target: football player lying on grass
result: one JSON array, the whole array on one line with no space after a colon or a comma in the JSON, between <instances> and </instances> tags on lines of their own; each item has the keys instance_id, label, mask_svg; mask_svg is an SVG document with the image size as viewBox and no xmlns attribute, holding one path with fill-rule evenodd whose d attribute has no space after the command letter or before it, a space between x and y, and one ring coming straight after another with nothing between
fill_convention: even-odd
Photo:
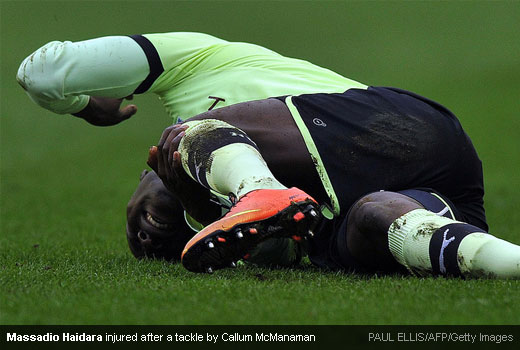
<instances>
[{"instance_id":1,"label":"football player lying on grass","mask_svg":"<svg viewBox=\"0 0 520 350\"><path fill-rule=\"evenodd\" d=\"M520 247L488 234L483 205L483 186L481 164L470 140L453 114L438 104L410 92L386 88L350 89L342 94L314 94L267 99L239 104L204 113L185 123L169 127L163 133L157 147L152 148L148 162L154 171L143 173L139 187L129 203L127 237L135 256L165 257L172 260L180 260L189 271L201 272L234 266L239 259L259 259L260 263L283 265L296 263L305 252L313 264L324 268L363 273L410 273L421 276L431 275L497 278L520 278ZM220 207L213 201L210 190L231 198L232 208L219 219ZM183 208L195 219L207 225L195 235L184 221ZM287 244L275 246L280 250L266 258L261 247L274 239L283 240ZM322 217L329 207L333 215L330 219Z\"/></svg>"},{"instance_id":2,"label":"football player lying on grass","mask_svg":"<svg viewBox=\"0 0 520 350\"><path fill-rule=\"evenodd\" d=\"M149 161L166 185L167 191L153 172L145 174L128 207L128 238L134 254L179 259L192 271L206 271L231 265L238 259L247 258L258 263L293 264L306 252L313 263L322 267L363 272L380 271L384 272L409 271L420 274L508 277L518 277L518 247L484 233L487 229L483 205L483 186L481 165L471 143L455 117L442 106L412 93L396 89L370 87L305 61L285 57L257 45L229 42L201 33L159 33L142 35L105 37L79 42L51 42L37 50L22 62L17 75L18 82L38 105L57 113L72 114L98 126L114 125L131 117L137 110L135 105L121 107L122 98L149 92L157 93L175 124L181 117L188 120L186 131L179 127L168 128ZM221 212L209 190L231 198L233 206L225 217L216 221ZM188 242L193 233L185 223L182 205L190 215L207 226ZM273 99L241 104L237 103L269 98Z\"/></svg>"},{"instance_id":3,"label":"football player lying on grass","mask_svg":"<svg viewBox=\"0 0 520 350\"><path fill-rule=\"evenodd\" d=\"M110 36L77 42L63 41L52 41L38 49L26 58L19 67L17 79L32 100L42 107L59 114L69 113L97 126L108 126L115 125L133 116L137 110L137 106L133 104L121 107L124 97L130 99L135 95L150 93L157 94L175 124L181 118L187 120L203 112L242 102L267 98L272 96L295 95L320 92L331 93L340 93L352 88L367 88L363 84L303 60L286 57L261 46L240 42L231 42L201 33L172 32L126 36ZM281 250L295 244L284 239L272 240L264 245L262 254L269 260ZM145 216L159 228L165 228L150 216Z\"/></svg>"}]
</instances>

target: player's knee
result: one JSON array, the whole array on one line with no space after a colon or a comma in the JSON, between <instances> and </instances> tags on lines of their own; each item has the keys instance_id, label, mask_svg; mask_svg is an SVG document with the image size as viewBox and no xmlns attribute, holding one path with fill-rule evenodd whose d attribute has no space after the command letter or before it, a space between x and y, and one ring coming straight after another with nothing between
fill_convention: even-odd
<instances>
[{"instance_id":1,"label":"player's knee","mask_svg":"<svg viewBox=\"0 0 520 350\"><path fill-rule=\"evenodd\" d=\"M361 233L366 232L371 232L374 226L377 226L376 223L381 215L382 210L384 210L383 203L377 196L366 195L358 200L353 206L350 211L348 220L349 224L353 226L357 231Z\"/></svg>"},{"instance_id":2,"label":"player's knee","mask_svg":"<svg viewBox=\"0 0 520 350\"><path fill-rule=\"evenodd\" d=\"M372 235L377 232L385 232L393 221L400 216L410 211L421 207L422 206L410 198L395 192L385 191L371 193L364 196L357 201L352 207L349 214L349 224L354 225L356 230L361 233L368 233Z\"/></svg>"}]
</instances>

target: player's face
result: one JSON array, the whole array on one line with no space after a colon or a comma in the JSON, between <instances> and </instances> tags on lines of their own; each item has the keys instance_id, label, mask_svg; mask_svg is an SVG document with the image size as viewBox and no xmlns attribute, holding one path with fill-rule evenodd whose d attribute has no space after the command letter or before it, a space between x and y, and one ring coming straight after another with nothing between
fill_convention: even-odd
<instances>
[{"instance_id":1,"label":"player's face","mask_svg":"<svg viewBox=\"0 0 520 350\"><path fill-rule=\"evenodd\" d=\"M164 258L168 260L179 260L181 250L194 233L187 226L184 220L183 209L180 203L164 186L162 182L155 173L144 170L141 174L139 184L135 192L132 196L127 206L127 222L126 233L131 251L137 257L149 257Z\"/></svg>"}]
</instances>

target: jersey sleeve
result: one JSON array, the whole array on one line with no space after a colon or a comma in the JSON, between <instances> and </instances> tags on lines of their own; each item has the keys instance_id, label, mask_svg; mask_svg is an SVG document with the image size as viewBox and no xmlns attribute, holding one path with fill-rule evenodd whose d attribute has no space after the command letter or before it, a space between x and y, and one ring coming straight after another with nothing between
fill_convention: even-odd
<instances>
[{"instance_id":1,"label":"jersey sleeve","mask_svg":"<svg viewBox=\"0 0 520 350\"><path fill-rule=\"evenodd\" d=\"M17 75L17 81L24 88L31 99L40 106L59 114L74 113L81 111L88 104L89 96L96 96L114 98L121 98L131 95L148 76L150 69L146 55L137 42L130 37L122 36L112 36L77 42L63 41L54 41L47 44L37 50L25 59L20 66Z\"/></svg>"}]
</instances>

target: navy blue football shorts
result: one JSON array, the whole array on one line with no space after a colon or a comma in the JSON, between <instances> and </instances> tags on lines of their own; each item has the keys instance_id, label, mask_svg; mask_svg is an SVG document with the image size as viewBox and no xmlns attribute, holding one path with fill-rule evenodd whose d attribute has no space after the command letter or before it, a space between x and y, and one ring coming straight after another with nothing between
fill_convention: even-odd
<instances>
[{"instance_id":1,"label":"navy blue football shorts","mask_svg":"<svg viewBox=\"0 0 520 350\"><path fill-rule=\"evenodd\" d=\"M469 137L464 131L460 122L453 113L440 104L408 91L393 88L370 87L366 89L349 89L343 93L333 94L324 93L295 96L291 98L318 151L331 184L339 204L340 211L333 220L327 220L309 244L309 258L315 265L336 269L356 270L360 268L346 249L347 212L357 200L367 194L382 190L402 193L416 200L427 209L478 227L484 231L488 231L483 204L484 187L481 162ZM333 201L317 196L316 200L334 207Z\"/></svg>"}]
</instances>

